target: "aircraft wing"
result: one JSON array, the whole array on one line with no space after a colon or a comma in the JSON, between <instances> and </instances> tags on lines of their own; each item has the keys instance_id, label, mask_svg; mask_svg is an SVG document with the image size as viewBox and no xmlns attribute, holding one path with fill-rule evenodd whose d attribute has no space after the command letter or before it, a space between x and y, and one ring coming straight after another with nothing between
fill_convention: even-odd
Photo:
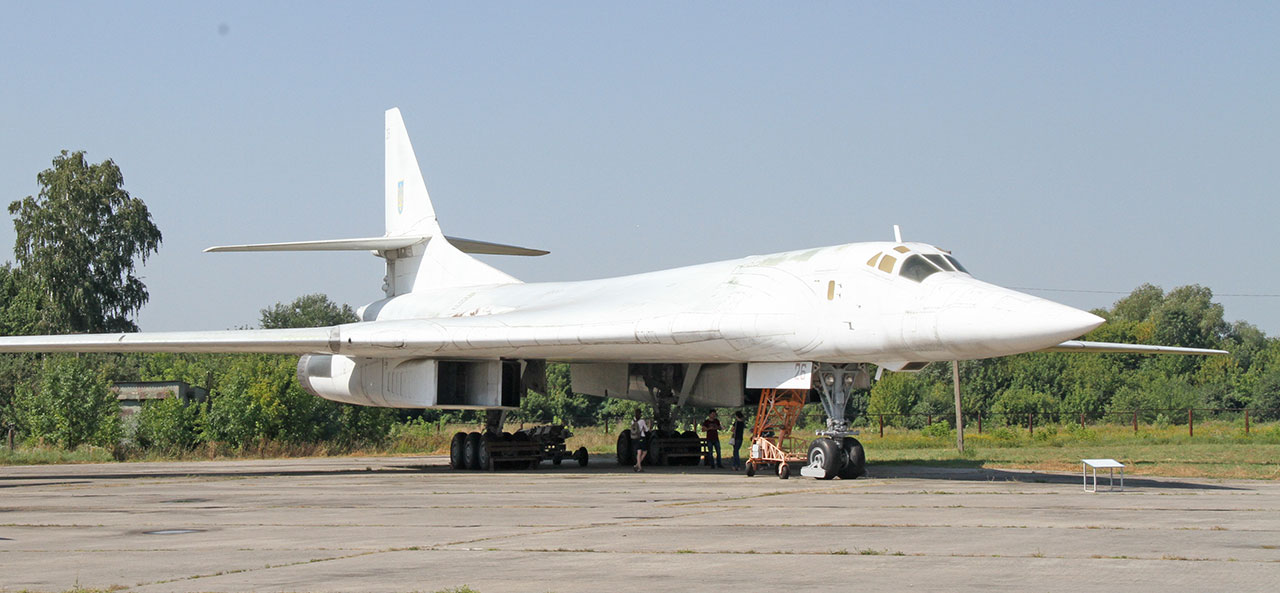
<instances>
[{"instance_id":1,"label":"aircraft wing","mask_svg":"<svg viewBox=\"0 0 1280 593\"><path fill-rule=\"evenodd\" d=\"M230 353L238 352L300 354L311 352L327 352L337 345L337 328L320 328L161 332L0 337L0 353L11 352L175 352Z\"/></svg>"},{"instance_id":2,"label":"aircraft wing","mask_svg":"<svg viewBox=\"0 0 1280 593\"><path fill-rule=\"evenodd\" d=\"M1228 351L1223 350L1150 345L1071 340L1040 351L1043 352L1076 352L1109 353L1167 354L1198 355L1229 355Z\"/></svg>"},{"instance_id":3,"label":"aircraft wing","mask_svg":"<svg viewBox=\"0 0 1280 593\"><path fill-rule=\"evenodd\" d=\"M158 332L0 337L0 352L136 352L267 353L290 354L326 353L368 357L499 356L516 351L549 353L535 357L555 357L557 352L576 352L588 347L671 346L701 342L789 335L786 317L752 316L750 325L734 324L714 316L685 315L626 320L581 320L577 323L540 323L528 316L506 314L472 317L368 321L320 328ZM718 319L723 326L712 323Z\"/></svg>"}]
</instances>

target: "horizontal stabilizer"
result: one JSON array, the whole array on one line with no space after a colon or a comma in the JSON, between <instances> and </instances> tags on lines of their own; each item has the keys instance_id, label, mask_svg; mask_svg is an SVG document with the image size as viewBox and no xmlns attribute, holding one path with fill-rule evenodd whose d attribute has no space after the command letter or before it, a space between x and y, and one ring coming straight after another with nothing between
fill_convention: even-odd
<instances>
[{"instance_id":1,"label":"horizontal stabilizer","mask_svg":"<svg viewBox=\"0 0 1280 593\"><path fill-rule=\"evenodd\" d=\"M399 249L424 242L429 238L425 236L402 236L398 237L381 237L346 239L235 245L209 247L203 251L209 253L220 252L317 251L382 251Z\"/></svg>"},{"instance_id":2,"label":"horizontal stabilizer","mask_svg":"<svg viewBox=\"0 0 1280 593\"><path fill-rule=\"evenodd\" d=\"M1104 353L1170 354L1197 355L1229 355L1228 351L1223 350L1150 345L1103 342L1096 342L1072 340L1043 350L1041 352L1081 352Z\"/></svg>"},{"instance_id":3,"label":"horizontal stabilizer","mask_svg":"<svg viewBox=\"0 0 1280 593\"><path fill-rule=\"evenodd\" d=\"M411 236L379 237L327 240L234 245L209 247L203 251L210 253L223 252L276 252L299 251L390 251L426 242L429 236ZM446 236L446 240L462 252L476 254L535 256L546 255L548 251L469 239Z\"/></svg>"},{"instance_id":4,"label":"horizontal stabilizer","mask_svg":"<svg viewBox=\"0 0 1280 593\"><path fill-rule=\"evenodd\" d=\"M549 251L495 243L449 236L445 236L448 242L463 252L473 254L507 255L526 256L536 256L547 255Z\"/></svg>"}]
</instances>

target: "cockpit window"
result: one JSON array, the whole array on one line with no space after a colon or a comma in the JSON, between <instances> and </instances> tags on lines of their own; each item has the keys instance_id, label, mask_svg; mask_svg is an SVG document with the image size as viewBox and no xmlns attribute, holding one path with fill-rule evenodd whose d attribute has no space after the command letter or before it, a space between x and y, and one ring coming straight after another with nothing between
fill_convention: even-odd
<instances>
[{"instance_id":1,"label":"cockpit window","mask_svg":"<svg viewBox=\"0 0 1280 593\"><path fill-rule=\"evenodd\" d=\"M887 273L891 273L896 263L896 258L886 253L881 259L878 269Z\"/></svg>"},{"instance_id":2,"label":"cockpit window","mask_svg":"<svg viewBox=\"0 0 1280 593\"><path fill-rule=\"evenodd\" d=\"M923 256L936 266L945 271L957 271L941 254L923 254Z\"/></svg>"},{"instance_id":3,"label":"cockpit window","mask_svg":"<svg viewBox=\"0 0 1280 593\"><path fill-rule=\"evenodd\" d=\"M943 256L954 266L956 270L968 274L969 272L965 267L960 264L960 262L950 255Z\"/></svg>"},{"instance_id":4,"label":"cockpit window","mask_svg":"<svg viewBox=\"0 0 1280 593\"><path fill-rule=\"evenodd\" d=\"M927 260L919 255L910 255L904 262L898 275L921 283L926 277L942 270L929 263Z\"/></svg>"}]
</instances>

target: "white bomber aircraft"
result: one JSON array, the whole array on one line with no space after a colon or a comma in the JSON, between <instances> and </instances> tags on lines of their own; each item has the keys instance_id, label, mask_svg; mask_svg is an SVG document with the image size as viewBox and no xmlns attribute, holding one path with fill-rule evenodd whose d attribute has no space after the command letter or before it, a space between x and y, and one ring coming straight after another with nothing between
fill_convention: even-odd
<instances>
[{"instance_id":1,"label":"white bomber aircraft","mask_svg":"<svg viewBox=\"0 0 1280 593\"><path fill-rule=\"evenodd\" d=\"M385 112L385 235L369 238L211 247L210 252L362 250L386 259L385 297L359 309L360 322L323 328L0 337L0 352L249 352L299 354L298 380L313 395L350 404L404 408L459 408L488 410L486 434L456 435L451 456L454 466L479 466L483 440L501 432L502 411L516 407L526 389L545 390L545 361L568 362L573 392L643 401L655 405L659 429L671 431L670 405L738 407L759 399L763 390L794 389L817 395L828 415L827 428L810 447L808 475L854 477L863 473L861 446L850 435L844 407L851 389L869 385L868 365L891 371L918 371L931 362L967 360L1041 351L1226 354L1218 350L1074 341L1105 321L1093 314L977 280L949 252L924 243L902 241L895 227L895 241L858 243L759 256L622 277L578 282L524 283L466 254L543 255L544 251L445 236L441 231L398 108ZM628 432L619 441L619 460L632 456Z\"/></svg>"}]
</instances>

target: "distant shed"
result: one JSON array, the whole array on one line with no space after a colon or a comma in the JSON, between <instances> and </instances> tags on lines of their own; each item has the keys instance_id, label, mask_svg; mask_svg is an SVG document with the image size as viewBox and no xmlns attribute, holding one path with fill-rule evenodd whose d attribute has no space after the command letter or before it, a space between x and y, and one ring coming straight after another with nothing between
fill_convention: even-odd
<instances>
[{"instance_id":1,"label":"distant shed","mask_svg":"<svg viewBox=\"0 0 1280 593\"><path fill-rule=\"evenodd\" d=\"M117 382L111 388L116 395L119 402L122 416L127 417L139 411L144 403L149 400L160 400L173 397L181 398L184 404L190 404L194 402L204 402L208 397L208 390L202 387L193 386L181 381L160 381L156 382Z\"/></svg>"}]
</instances>

